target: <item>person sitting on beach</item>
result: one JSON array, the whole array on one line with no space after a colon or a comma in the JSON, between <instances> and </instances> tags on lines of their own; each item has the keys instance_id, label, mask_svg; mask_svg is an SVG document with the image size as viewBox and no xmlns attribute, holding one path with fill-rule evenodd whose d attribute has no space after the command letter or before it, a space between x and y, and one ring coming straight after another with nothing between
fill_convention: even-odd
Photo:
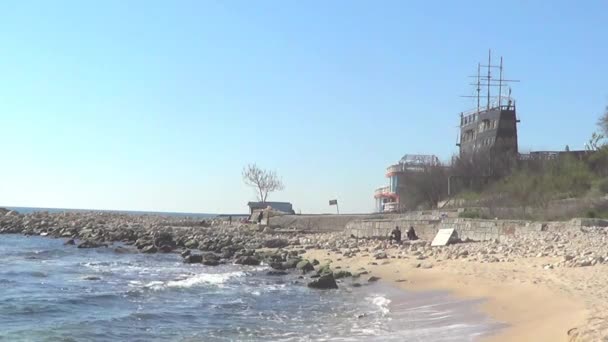
<instances>
[{"instance_id":1,"label":"person sitting on beach","mask_svg":"<svg viewBox=\"0 0 608 342\"><path fill-rule=\"evenodd\" d=\"M397 225L391 233L391 240L394 240L397 244L401 243L401 231Z\"/></svg>"},{"instance_id":2,"label":"person sitting on beach","mask_svg":"<svg viewBox=\"0 0 608 342\"><path fill-rule=\"evenodd\" d=\"M407 236L408 240L417 240L418 238L413 227L414 226L410 226L410 227L407 232Z\"/></svg>"}]
</instances>

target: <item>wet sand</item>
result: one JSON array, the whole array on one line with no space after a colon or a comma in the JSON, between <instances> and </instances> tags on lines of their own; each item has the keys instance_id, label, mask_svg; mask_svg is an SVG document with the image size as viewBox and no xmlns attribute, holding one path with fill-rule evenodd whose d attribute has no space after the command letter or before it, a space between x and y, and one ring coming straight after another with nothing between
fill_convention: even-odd
<instances>
[{"instance_id":1,"label":"wet sand","mask_svg":"<svg viewBox=\"0 0 608 342\"><path fill-rule=\"evenodd\" d=\"M331 260L332 266L355 272L363 267L371 274L361 276L361 282L365 282L370 275L380 277L382 281L393 283L402 288L415 291L446 290L459 298L483 298L480 309L498 322L507 323L507 327L492 335L482 337L480 341L570 341L568 330L584 325L589 312L584 300L574 287L577 278L576 269L545 270L540 266L550 260L536 259L523 259L508 263L480 263L457 260L440 261L436 260L424 260L428 264L432 264L432 268L417 268L418 260L406 259L390 259L376 260L371 256L358 256L350 258L324 250L311 250L306 253L306 258L318 260L322 263Z\"/></svg>"}]
</instances>

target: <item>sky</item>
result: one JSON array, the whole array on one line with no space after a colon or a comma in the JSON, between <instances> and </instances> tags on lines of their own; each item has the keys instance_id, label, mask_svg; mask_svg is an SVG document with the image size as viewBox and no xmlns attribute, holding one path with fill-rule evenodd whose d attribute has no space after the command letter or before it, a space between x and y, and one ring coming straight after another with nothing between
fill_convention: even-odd
<instances>
[{"instance_id":1,"label":"sky","mask_svg":"<svg viewBox=\"0 0 608 342\"><path fill-rule=\"evenodd\" d=\"M240 170L250 162L279 173L286 189L268 196L270 201L290 201L301 214L335 212L327 200L338 199L341 212L372 212L374 207L373 189L387 184L385 168L407 154L435 154L446 162L455 153L460 112L476 107L473 99L460 97L475 94L469 77L477 72L477 63L487 60L488 49L504 59L505 77L522 81L511 86L519 114L519 143L521 151L583 149L608 101L607 1L357 1L353 0L311 1L114 0L96 1L50 1L7 0L0 2L0 205L17 206L220 213L247 213L246 203L255 199L255 192L243 183Z\"/></svg>"}]
</instances>

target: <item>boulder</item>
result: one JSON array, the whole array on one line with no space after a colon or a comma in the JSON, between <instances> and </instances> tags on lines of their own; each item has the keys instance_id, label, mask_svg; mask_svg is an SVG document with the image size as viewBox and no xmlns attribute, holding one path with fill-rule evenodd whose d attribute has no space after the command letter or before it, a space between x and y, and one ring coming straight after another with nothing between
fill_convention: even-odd
<instances>
[{"instance_id":1,"label":"boulder","mask_svg":"<svg viewBox=\"0 0 608 342\"><path fill-rule=\"evenodd\" d=\"M307 285L309 288L322 289L337 289L338 287L337 283L336 282L332 273L327 273L322 275L318 278L308 283Z\"/></svg>"},{"instance_id":2,"label":"boulder","mask_svg":"<svg viewBox=\"0 0 608 342\"><path fill-rule=\"evenodd\" d=\"M155 253L157 252L157 248L153 245L150 245L146 246L141 249L141 253L145 253L150 254Z\"/></svg>"},{"instance_id":3,"label":"boulder","mask_svg":"<svg viewBox=\"0 0 608 342\"><path fill-rule=\"evenodd\" d=\"M201 263L203 260L203 256L198 254L190 254L185 257L183 261L185 263L190 263L188 264L195 263Z\"/></svg>"},{"instance_id":4,"label":"boulder","mask_svg":"<svg viewBox=\"0 0 608 342\"><path fill-rule=\"evenodd\" d=\"M348 271L341 270L334 273L334 277L335 279L339 279L349 277L353 276L352 275L352 273Z\"/></svg>"},{"instance_id":5,"label":"boulder","mask_svg":"<svg viewBox=\"0 0 608 342\"><path fill-rule=\"evenodd\" d=\"M284 263L278 262L272 262L268 265L273 269L278 270L283 270L285 269L283 265L284 265Z\"/></svg>"},{"instance_id":6,"label":"boulder","mask_svg":"<svg viewBox=\"0 0 608 342\"><path fill-rule=\"evenodd\" d=\"M326 264L322 266L317 270L317 274L320 275L331 273L333 274L332 270L331 269L329 264Z\"/></svg>"},{"instance_id":7,"label":"boulder","mask_svg":"<svg viewBox=\"0 0 608 342\"><path fill-rule=\"evenodd\" d=\"M75 245L75 241L74 239L70 239L66 241L65 240L64 245Z\"/></svg>"},{"instance_id":8,"label":"boulder","mask_svg":"<svg viewBox=\"0 0 608 342\"><path fill-rule=\"evenodd\" d=\"M185 258L191 254L191 252L188 248L187 250L184 250L181 254L182 258Z\"/></svg>"},{"instance_id":9,"label":"boulder","mask_svg":"<svg viewBox=\"0 0 608 342\"><path fill-rule=\"evenodd\" d=\"M263 246L267 248L283 248L289 245L289 241L285 239L281 239L280 238L276 239L271 239L264 242Z\"/></svg>"},{"instance_id":10,"label":"boulder","mask_svg":"<svg viewBox=\"0 0 608 342\"><path fill-rule=\"evenodd\" d=\"M254 256L241 256L243 257L239 257L235 262L237 264L255 266L260 265L261 261L257 258Z\"/></svg>"},{"instance_id":11,"label":"boulder","mask_svg":"<svg viewBox=\"0 0 608 342\"><path fill-rule=\"evenodd\" d=\"M130 248L126 248L121 246L117 246L119 247L114 248L114 252L118 254L127 254L136 252L136 250Z\"/></svg>"},{"instance_id":12,"label":"boulder","mask_svg":"<svg viewBox=\"0 0 608 342\"><path fill-rule=\"evenodd\" d=\"M370 282L375 282L381 279L379 278L381 277L371 276L370 276L367 281Z\"/></svg>"},{"instance_id":13,"label":"boulder","mask_svg":"<svg viewBox=\"0 0 608 342\"><path fill-rule=\"evenodd\" d=\"M209 259L203 259L202 264L206 266L218 266L220 264L219 260Z\"/></svg>"},{"instance_id":14,"label":"boulder","mask_svg":"<svg viewBox=\"0 0 608 342\"><path fill-rule=\"evenodd\" d=\"M199 246L199 242L198 241L194 239L190 239L184 243L184 246L189 249L194 249L198 247Z\"/></svg>"},{"instance_id":15,"label":"boulder","mask_svg":"<svg viewBox=\"0 0 608 342\"><path fill-rule=\"evenodd\" d=\"M102 243L98 241L92 240L85 240L78 245L77 248L90 248L107 247L107 245Z\"/></svg>"},{"instance_id":16,"label":"boulder","mask_svg":"<svg viewBox=\"0 0 608 342\"><path fill-rule=\"evenodd\" d=\"M374 253L374 258L377 259L384 259L388 258L386 252L382 251L378 251Z\"/></svg>"},{"instance_id":17,"label":"boulder","mask_svg":"<svg viewBox=\"0 0 608 342\"><path fill-rule=\"evenodd\" d=\"M283 265L282 265L284 269L291 269L296 268L297 264L302 260L298 258L291 258L284 262Z\"/></svg>"},{"instance_id":18,"label":"boulder","mask_svg":"<svg viewBox=\"0 0 608 342\"><path fill-rule=\"evenodd\" d=\"M175 247L177 246L177 244L173 239L173 237L171 233L165 232L160 232L156 237L154 240L154 245L157 246L161 246L165 245Z\"/></svg>"},{"instance_id":19,"label":"boulder","mask_svg":"<svg viewBox=\"0 0 608 342\"><path fill-rule=\"evenodd\" d=\"M309 272L314 271L314 266L307 260L302 260L296 265L296 269L300 270L304 274L308 273Z\"/></svg>"},{"instance_id":20,"label":"boulder","mask_svg":"<svg viewBox=\"0 0 608 342\"><path fill-rule=\"evenodd\" d=\"M163 253L169 253L173 251L173 247L170 245L163 245L157 249Z\"/></svg>"}]
</instances>

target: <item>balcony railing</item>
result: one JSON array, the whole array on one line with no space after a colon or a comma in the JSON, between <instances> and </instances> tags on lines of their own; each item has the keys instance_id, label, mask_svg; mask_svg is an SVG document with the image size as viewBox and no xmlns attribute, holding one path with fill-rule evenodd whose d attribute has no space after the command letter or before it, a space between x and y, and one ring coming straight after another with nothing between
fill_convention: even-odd
<instances>
[{"instance_id":1,"label":"balcony railing","mask_svg":"<svg viewBox=\"0 0 608 342\"><path fill-rule=\"evenodd\" d=\"M375 197L379 197L381 196L390 194L390 188L389 186L385 186L383 187L377 188L374 193Z\"/></svg>"}]
</instances>

